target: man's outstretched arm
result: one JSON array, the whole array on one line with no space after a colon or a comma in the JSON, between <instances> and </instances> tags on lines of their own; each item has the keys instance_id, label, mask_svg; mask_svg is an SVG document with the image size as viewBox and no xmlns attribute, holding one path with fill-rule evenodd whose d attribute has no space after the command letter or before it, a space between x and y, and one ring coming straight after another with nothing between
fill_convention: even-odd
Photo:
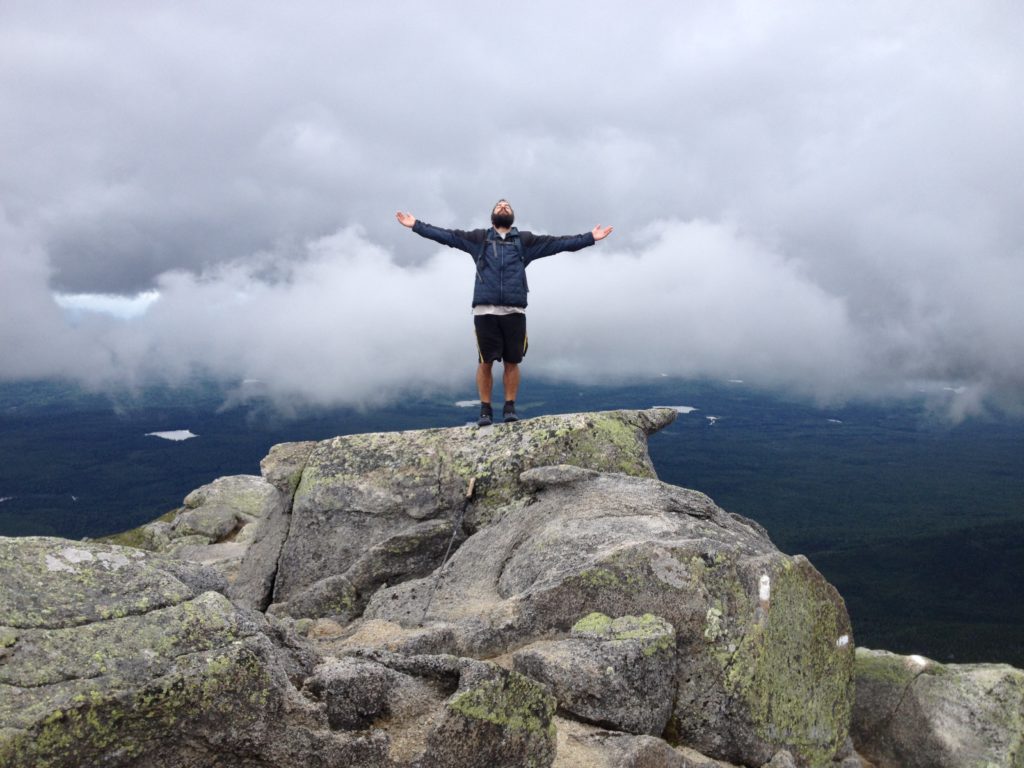
<instances>
[{"instance_id":1,"label":"man's outstretched arm","mask_svg":"<svg viewBox=\"0 0 1024 768\"><path fill-rule=\"evenodd\" d=\"M412 229L416 234L442 244L464 251L473 255L479 249L479 243L483 241L483 230L468 232L460 230L451 230L433 226L416 219L411 213L399 211L395 214L398 222L404 226Z\"/></svg>"},{"instance_id":2,"label":"man's outstretched arm","mask_svg":"<svg viewBox=\"0 0 1024 768\"><path fill-rule=\"evenodd\" d=\"M612 231L612 227L604 227L597 225L590 232L578 235L562 236L537 235L524 239L525 259L527 263L531 261L565 251L576 251L592 245L608 236Z\"/></svg>"}]
</instances>

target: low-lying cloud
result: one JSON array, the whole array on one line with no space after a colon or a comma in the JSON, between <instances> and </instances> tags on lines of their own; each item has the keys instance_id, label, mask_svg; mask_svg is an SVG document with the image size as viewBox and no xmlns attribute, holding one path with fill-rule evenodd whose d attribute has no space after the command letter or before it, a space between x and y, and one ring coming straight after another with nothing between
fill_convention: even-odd
<instances>
[{"instance_id":1,"label":"low-lying cloud","mask_svg":"<svg viewBox=\"0 0 1024 768\"><path fill-rule=\"evenodd\" d=\"M1005 394L1024 381L1022 339L1000 334L1016 309L981 300L993 281L1016 279L1011 261L1002 275L948 275L965 298L959 305L938 314L923 301L881 324L855 316L846 298L826 290L812 278L806 264L719 222L662 220L633 238L611 238L578 253L564 253L532 263L529 320L531 348L524 365L529 376L588 382L668 376L742 379L755 386L786 389L825 401L905 392L909 382L959 385L970 410L980 407L986 393ZM158 295L141 314L119 317L78 305L60 310L52 299L41 317L14 303L5 304L5 328L19 327L17 354L3 358L4 376L72 375L97 386L161 381L182 382L199 373L231 383L257 379L274 397L323 404L375 404L425 389L472 392L475 354L470 303L474 271L469 256L408 234L407 246L430 254L416 266L401 266L395 255L353 227L307 243L300 257L267 252L195 273L174 270L158 277ZM45 271L36 270L37 290L46 291Z\"/></svg>"}]
</instances>

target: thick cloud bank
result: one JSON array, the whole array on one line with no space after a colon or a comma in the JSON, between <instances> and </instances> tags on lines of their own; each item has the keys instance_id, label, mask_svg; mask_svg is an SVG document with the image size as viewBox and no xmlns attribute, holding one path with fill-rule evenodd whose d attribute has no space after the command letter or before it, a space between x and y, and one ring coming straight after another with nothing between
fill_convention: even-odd
<instances>
[{"instance_id":1,"label":"thick cloud bank","mask_svg":"<svg viewBox=\"0 0 1024 768\"><path fill-rule=\"evenodd\" d=\"M954 382L978 396L1024 380L1022 338L999 337L1011 307L996 308L983 300L990 281L1014 280L1015 274L989 275L972 283L954 274L965 300L945 319L911 309L895 323L864 322L852 314L847 301L815 283L803 264L722 224L666 220L651 225L633 242L617 249L611 240L577 253L557 255L531 264L530 352L526 363L531 373L584 382L659 376L741 378L755 385L791 389L823 400L894 393L911 381ZM203 273L167 272L157 279L159 298L126 303L119 318L108 308L58 308L53 297L40 316L33 302L5 301L3 309L6 347L16 353L3 358L6 376L69 374L97 384L186 379L198 371L231 382L257 378L275 395L325 403L380 403L409 390L461 387L471 392L475 350L469 306L474 272L469 256L408 234L410 244L430 254L417 266L400 266L393 255L353 228L308 243L301 255L267 253L210 268ZM35 293L46 293L46 272L35 273ZM955 365L952 350L960 349L964 357ZM1004 356L986 353L997 349L1014 351Z\"/></svg>"},{"instance_id":2,"label":"thick cloud bank","mask_svg":"<svg viewBox=\"0 0 1024 768\"><path fill-rule=\"evenodd\" d=\"M178 379L198 371L230 379L260 378L276 391L334 403L387 398L408 388L469 382L474 354L467 307L471 279L465 257L420 240L393 221L398 207L441 226L481 227L495 198L511 199L524 229L567 234L611 223L616 233L593 249L532 266L530 373L585 380L661 373L739 378L826 398L891 392L923 385L962 387L961 403L1020 403L1024 389L1024 185L1024 112L1016 86L1024 66L1024 6L1001 3L858 3L650 2L640 6L528 2L482 14L456 2L398 5L202 3L51 3L44 1L0 5L0 378L67 375L92 382Z\"/></svg>"}]
</instances>

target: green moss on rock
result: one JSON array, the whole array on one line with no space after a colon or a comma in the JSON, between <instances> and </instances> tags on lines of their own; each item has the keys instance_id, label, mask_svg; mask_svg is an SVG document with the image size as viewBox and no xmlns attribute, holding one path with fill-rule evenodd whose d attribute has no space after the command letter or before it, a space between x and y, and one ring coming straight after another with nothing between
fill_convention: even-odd
<instances>
[{"instance_id":1,"label":"green moss on rock","mask_svg":"<svg viewBox=\"0 0 1024 768\"><path fill-rule=\"evenodd\" d=\"M181 510L173 509L144 525L125 531L98 538L99 542L131 547L146 550L153 550L153 539L147 527L155 522L165 522L170 523L174 521Z\"/></svg>"},{"instance_id":2,"label":"green moss on rock","mask_svg":"<svg viewBox=\"0 0 1024 768\"><path fill-rule=\"evenodd\" d=\"M92 542L77 542L45 537L25 537L18 539L0 539L0 570L17 574L25 588L16 590L0 590L0 621L10 628L61 628L143 612L182 602L194 596L196 591L165 570L139 550Z\"/></svg>"},{"instance_id":3,"label":"green moss on rock","mask_svg":"<svg viewBox=\"0 0 1024 768\"><path fill-rule=\"evenodd\" d=\"M757 733L769 743L787 747L810 766L828 765L846 738L853 704L853 646L849 639L849 625L844 611L839 610L840 599L831 586L804 560L800 565L788 560L772 579L770 603L764 616L750 628L731 661L725 676L726 686L745 702Z\"/></svg>"},{"instance_id":4,"label":"green moss on rock","mask_svg":"<svg viewBox=\"0 0 1024 768\"><path fill-rule=\"evenodd\" d=\"M644 655L648 656L674 647L675 638L674 629L670 623L661 618L649 613L641 616L623 616L613 619L600 612L592 612L578 621L572 626L572 636L580 638L594 638L614 642L639 641Z\"/></svg>"},{"instance_id":5,"label":"green moss on rock","mask_svg":"<svg viewBox=\"0 0 1024 768\"><path fill-rule=\"evenodd\" d=\"M414 497L417 489L435 488L447 484L453 496L459 497L471 478L476 478L473 513L477 525L489 522L496 510L525 495L519 479L520 472L533 467L565 463L601 471L620 472L640 477L656 477L648 455L644 424L656 430L675 415L657 412L657 419L636 411L613 411L609 412L542 416L512 425L502 425L489 434L459 429L439 429L392 433L378 433L344 436L320 443L310 455L295 493L297 508L342 486L370 482L379 475L379 484L393 492L397 504L404 490Z\"/></svg>"},{"instance_id":6,"label":"green moss on rock","mask_svg":"<svg viewBox=\"0 0 1024 768\"><path fill-rule=\"evenodd\" d=\"M202 741L201 733L215 734L222 731L224 723L231 722L233 734L246 734L259 730L278 703L272 700L272 683L260 654L251 646L239 645L218 651L184 658L168 675L154 680L142 689L85 692L52 712L32 727L22 730L6 730L0 740L0 764L7 768L54 768L67 765L68 755L74 754L80 765L100 765L114 752L126 758L140 758L173 745Z\"/></svg>"},{"instance_id":7,"label":"green moss on rock","mask_svg":"<svg viewBox=\"0 0 1024 768\"><path fill-rule=\"evenodd\" d=\"M607 636L611 634L612 619L603 613L597 612L592 612L575 623L572 628L572 634L586 634L590 635Z\"/></svg>"},{"instance_id":8,"label":"green moss on rock","mask_svg":"<svg viewBox=\"0 0 1024 768\"><path fill-rule=\"evenodd\" d=\"M542 732L553 737L555 733L555 726L552 720L557 704L556 700L545 692L543 688L529 678L511 671L507 676L503 675L483 682L454 696L447 704L451 709L468 718L485 721L509 730L531 733Z\"/></svg>"},{"instance_id":9,"label":"green moss on rock","mask_svg":"<svg viewBox=\"0 0 1024 768\"><path fill-rule=\"evenodd\" d=\"M855 671L857 679L861 679L867 682L878 682L900 689L906 689L923 670L922 666L908 663L909 657L886 653L882 654L868 652L864 649L857 649L855 659ZM944 666L936 662L929 661L927 668L929 674L944 674Z\"/></svg>"}]
</instances>

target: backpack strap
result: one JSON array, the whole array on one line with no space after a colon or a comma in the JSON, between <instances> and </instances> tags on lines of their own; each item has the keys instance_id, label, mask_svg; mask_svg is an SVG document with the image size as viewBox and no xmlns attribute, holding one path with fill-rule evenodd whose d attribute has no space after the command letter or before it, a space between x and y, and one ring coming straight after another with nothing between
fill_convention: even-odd
<instances>
[{"instance_id":1,"label":"backpack strap","mask_svg":"<svg viewBox=\"0 0 1024 768\"><path fill-rule=\"evenodd\" d=\"M483 261L490 238L489 239L490 230L486 230L483 237L478 255L473 258L478 280L483 284L483 279L481 271L481 262Z\"/></svg>"}]
</instances>

